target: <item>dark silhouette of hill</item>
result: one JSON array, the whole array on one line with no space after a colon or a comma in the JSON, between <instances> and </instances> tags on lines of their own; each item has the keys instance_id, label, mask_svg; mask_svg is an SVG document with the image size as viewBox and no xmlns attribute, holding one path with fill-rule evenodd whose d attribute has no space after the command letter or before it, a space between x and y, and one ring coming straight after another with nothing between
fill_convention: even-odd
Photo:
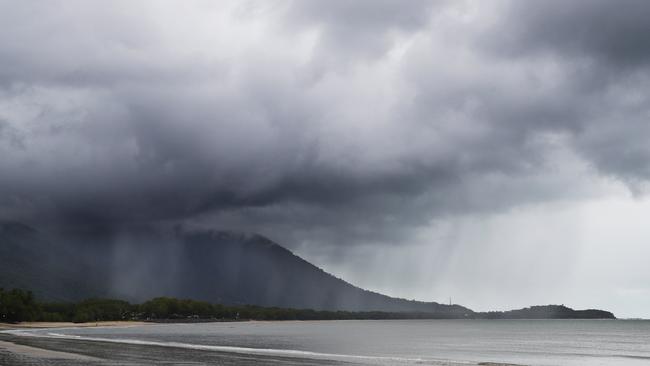
<instances>
[{"instance_id":1,"label":"dark silhouette of hill","mask_svg":"<svg viewBox=\"0 0 650 366\"><path fill-rule=\"evenodd\" d=\"M105 294L108 289L107 285L106 268L99 268L99 263L106 262L101 260L96 262L84 260L82 253L74 250L72 246L65 243L58 245L36 230L23 224L15 222L0 222L0 287L9 288L13 287L30 289L39 297L45 299L59 301L77 300L84 296L91 296Z\"/></svg>"},{"instance_id":2,"label":"dark silhouette of hill","mask_svg":"<svg viewBox=\"0 0 650 366\"><path fill-rule=\"evenodd\" d=\"M249 304L262 306L301 309L427 313L429 318L552 318L613 317L610 313L593 310L579 312L563 307L536 307L508 312L476 313L462 306L408 300L391 297L359 288L329 274L263 236L229 231L195 230L164 231L142 228L117 231L93 230L50 234L16 222L0 222L0 287L32 290L38 299L49 301L78 301L93 297L114 298L138 302L161 296L191 299L233 305Z\"/></svg>"},{"instance_id":3,"label":"dark silhouette of hill","mask_svg":"<svg viewBox=\"0 0 650 366\"><path fill-rule=\"evenodd\" d=\"M165 234L151 230L144 229L104 236L93 233L58 234L50 236L20 223L7 222L0 224L0 286L7 288L23 288L32 290L38 298L60 301L77 301L91 297L108 297L142 301L158 296L167 296L230 304L243 304L324 310L368 310L439 313L455 317L464 316L472 311L459 305L446 305L393 298L359 288L329 274L268 239L259 235L225 231L177 231Z\"/></svg>"},{"instance_id":4,"label":"dark silhouette of hill","mask_svg":"<svg viewBox=\"0 0 650 366\"><path fill-rule=\"evenodd\" d=\"M506 311L493 311L489 312L475 313L477 318L492 319L613 319L616 317L610 312L596 309L576 310L570 308L563 305L548 305L544 306L533 306L521 309Z\"/></svg>"}]
</instances>

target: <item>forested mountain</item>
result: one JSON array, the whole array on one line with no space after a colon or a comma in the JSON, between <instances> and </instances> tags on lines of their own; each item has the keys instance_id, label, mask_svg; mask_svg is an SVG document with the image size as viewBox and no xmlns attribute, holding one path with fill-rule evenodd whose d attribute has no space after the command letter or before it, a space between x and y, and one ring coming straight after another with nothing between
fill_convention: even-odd
<instances>
[{"instance_id":1,"label":"forested mountain","mask_svg":"<svg viewBox=\"0 0 650 366\"><path fill-rule=\"evenodd\" d=\"M410 318L474 318L497 319L548 318L614 318L613 314L602 310L575 310L558 305L539 306L504 312L476 312L459 305L446 305L433 302L423 302L394 298L359 288L327 273L263 236L227 231L197 230L181 230L164 231L144 228L115 231L90 230L50 234L16 222L0 222L0 288L20 288L32 291L38 300L65 302L78 301L89 298L113 298L139 303L160 296L197 300L229 305L252 305L299 309L396 312L411 313Z\"/></svg>"},{"instance_id":2,"label":"forested mountain","mask_svg":"<svg viewBox=\"0 0 650 366\"><path fill-rule=\"evenodd\" d=\"M245 304L326 310L369 310L441 313L441 316L460 317L472 312L463 306L420 302L394 298L361 289L329 274L268 239L259 235L224 231L193 231L177 230L165 233L149 229L131 230L107 234L99 232L48 234L17 222L0 223L0 287L31 289L39 299L61 301L76 301L91 297L107 297L124 299L137 302L160 296L187 298L225 304Z\"/></svg>"}]
</instances>

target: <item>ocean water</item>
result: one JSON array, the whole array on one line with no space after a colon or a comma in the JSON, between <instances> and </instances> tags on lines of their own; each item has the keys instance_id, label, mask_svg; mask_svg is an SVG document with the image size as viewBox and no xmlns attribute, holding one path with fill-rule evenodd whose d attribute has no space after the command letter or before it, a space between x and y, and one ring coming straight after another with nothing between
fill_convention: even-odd
<instances>
[{"instance_id":1,"label":"ocean water","mask_svg":"<svg viewBox=\"0 0 650 366\"><path fill-rule=\"evenodd\" d=\"M23 331L31 335L107 341L121 343L164 346L255 354L339 360L365 364L393 365L402 364L475 364L483 362L506 363L525 365L650 365L650 321L638 320L391 320L387 321L311 321L204 323L196 324L167 324L143 326L50 329Z\"/></svg>"}]
</instances>

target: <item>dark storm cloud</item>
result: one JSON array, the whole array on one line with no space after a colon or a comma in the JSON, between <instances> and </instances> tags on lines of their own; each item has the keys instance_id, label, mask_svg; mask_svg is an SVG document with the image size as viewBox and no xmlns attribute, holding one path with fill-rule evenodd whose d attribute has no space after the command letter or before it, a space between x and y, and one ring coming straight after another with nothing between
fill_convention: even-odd
<instances>
[{"instance_id":1,"label":"dark storm cloud","mask_svg":"<svg viewBox=\"0 0 650 366\"><path fill-rule=\"evenodd\" d=\"M9 31L0 33L0 216L45 221L60 220L79 225L163 221L177 222L196 221L210 225L253 229L291 240L308 237L332 244L367 242L400 242L413 227L428 225L433 219L451 215L498 211L527 203L584 195L574 170L583 163L628 182L645 182L650 176L648 138L647 42L639 33L648 27L641 15L648 8L637 2L635 11L603 3L505 5L494 24L482 27L481 16L468 22L463 15L472 11L472 4L439 2L295 2L235 4L190 1L183 9L157 2L100 4L78 3L1 3L0 19ZM596 87L584 81L602 80Z\"/></svg>"},{"instance_id":2,"label":"dark storm cloud","mask_svg":"<svg viewBox=\"0 0 650 366\"><path fill-rule=\"evenodd\" d=\"M644 0L632 0L616 1L597 0L593 1L576 1L514 2L507 13L507 18L513 21L509 32L504 32L497 42L502 42L515 50L523 53L536 52L555 52L570 57L585 57L596 63L604 62L615 68L620 68L647 65L650 60L650 41L646 35L650 30L647 19L650 14L650 5Z\"/></svg>"},{"instance_id":3,"label":"dark storm cloud","mask_svg":"<svg viewBox=\"0 0 650 366\"><path fill-rule=\"evenodd\" d=\"M550 58L568 70L563 104L574 110L574 115L559 121L566 126L573 126L573 145L577 152L603 172L625 180L635 190L650 178L650 150L646 142L650 131L648 102L650 74L650 39L646 36L650 31L650 23L646 22L650 14L650 4L646 1L629 0L617 2L606 1L544 2L514 2L505 13L505 19L510 20L505 27L501 24L484 40L505 57L534 58ZM553 110L542 105L542 110Z\"/></svg>"}]
</instances>

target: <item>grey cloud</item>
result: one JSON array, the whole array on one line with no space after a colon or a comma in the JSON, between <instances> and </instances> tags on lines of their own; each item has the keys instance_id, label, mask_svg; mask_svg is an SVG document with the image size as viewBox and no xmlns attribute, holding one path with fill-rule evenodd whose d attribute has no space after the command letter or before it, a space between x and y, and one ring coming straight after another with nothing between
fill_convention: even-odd
<instances>
[{"instance_id":1,"label":"grey cloud","mask_svg":"<svg viewBox=\"0 0 650 366\"><path fill-rule=\"evenodd\" d=\"M563 86L558 94L561 98L558 106L572 112L556 120L562 128L572 126L570 131L573 149L602 173L624 180L635 191L643 192L642 188L650 177L649 153L645 140L649 133L647 121L650 68L650 43L645 35L650 31L650 26L646 20L650 12L650 4L644 1L631 0L618 2L598 1L511 3L500 24L483 39L500 58L508 57L524 62L536 59L547 59L565 69ZM541 103L539 112L544 113L554 110L552 106ZM541 114L529 109L524 111L534 118Z\"/></svg>"},{"instance_id":2,"label":"grey cloud","mask_svg":"<svg viewBox=\"0 0 650 366\"><path fill-rule=\"evenodd\" d=\"M456 26L464 34L448 40L430 20L456 4L441 2L308 2L288 2L269 13L247 12L246 25L223 34L229 7L210 8L207 3L192 3L179 17L165 5L144 2L133 12L126 11L126 3L98 6L69 2L67 6L2 3L2 22L14 32L0 34L0 88L0 153L0 215L46 221L61 220L75 224L117 225L130 222L181 221L258 230L294 243L310 237L333 246L366 242L406 242L411 228L429 225L436 218L473 213L498 212L527 203L578 197L584 194L570 160L573 152L605 173L624 179L648 180L646 138L650 133L640 117L648 91L643 82L631 83L630 96L612 92L630 79L606 79L601 89L582 93L582 83L595 69L582 70L572 62L574 45L565 46L540 25L546 21L574 23L579 11L557 18L551 6L525 15L538 17L524 22L515 7L511 16L500 20L492 34L513 33L522 40L470 48L487 37L469 24ZM601 37L585 31L575 41L597 63L605 57L607 38L626 37L629 33L612 31ZM554 60L535 55L517 58L499 51L509 47L554 47ZM393 59L386 52L406 39L410 42L401 57ZM299 37L314 28L319 32L315 46ZM273 18L256 31L254 19ZM588 25L598 12L590 9L584 19ZM177 33L164 28L178 20ZM621 16L611 21L629 22L630 17Z\"/></svg>"},{"instance_id":3,"label":"grey cloud","mask_svg":"<svg viewBox=\"0 0 650 366\"><path fill-rule=\"evenodd\" d=\"M595 1L574 1L570 2L552 1L526 3L522 2L513 2L506 16L513 25L505 32L501 32L501 37L496 38L496 43L501 43L523 53L545 51L556 52L568 57L586 57L596 62L605 62L615 67L630 67L646 65L650 59L650 42L646 36L650 29L647 18L650 14L650 4L642 0L627 0L614 2L602 0Z\"/></svg>"},{"instance_id":4,"label":"grey cloud","mask_svg":"<svg viewBox=\"0 0 650 366\"><path fill-rule=\"evenodd\" d=\"M319 28L321 32L321 41L327 46L337 48L353 55L369 52L370 55L377 56L377 52L385 51L386 47L391 44L388 36L394 31L412 32L420 30L430 21L434 10L444 2L440 1L412 1L407 3L393 0L369 1L364 0L352 2L338 0L330 2L310 1L296 1L292 2L287 15L289 19L306 28Z\"/></svg>"}]
</instances>

